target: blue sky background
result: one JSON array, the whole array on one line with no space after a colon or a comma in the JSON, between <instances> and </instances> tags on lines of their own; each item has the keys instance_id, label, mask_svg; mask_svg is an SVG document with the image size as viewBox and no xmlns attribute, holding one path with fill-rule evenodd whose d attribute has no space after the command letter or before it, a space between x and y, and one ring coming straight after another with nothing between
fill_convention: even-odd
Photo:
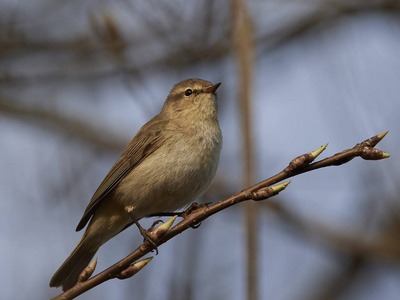
<instances>
[{"instance_id":1,"label":"blue sky background","mask_svg":"<svg viewBox=\"0 0 400 300\"><path fill-rule=\"evenodd\" d=\"M36 0L28 3L0 1L0 88L0 275L2 299L42 299L56 296L61 290L47 287L51 276L76 245L82 233L74 230L94 191L120 154L124 146L145 122L158 113L172 85L186 78L199 78L222 83L218 91L220 121L224 139L220 165L214 184L206 195L207 200L220 200L242 189L242 141L237 94L238 70L229 37L229 2L220 1L191 4L177 0L171 4L155 1L123 1L106 4L100 1L62 2ZM257 182L282 170L292 158L330 142L322 157L334 154L385 130L391 131L377 147L393 155L383 161L367 161L357 158L343 166L314 171L294 178L291 184L275 201L313 229L323 229L368 240L383 236L399 218L399 162L400 66L400 9L385 10L376 5L347 14L324 1L305 1L301 4L288 1L249 1L248 5L254 23L256 52L252 100L252 116ZM189 230L162 246L159 255L135 277L124 281L111 280L82 295L79 299L245 299L245 236L243 206L239 205L220 213L206 221L196 230ZM350 259L340 244L328 241L317 233L294 226L267 204L260 202L258 232L259 299L316 299L329 283L342 276ZM398 299L400 292L399 256L371 255L336 299ZM93 15L99 18L101 12L111 13L127 44L124 63L117 63L96 38L89 20ZM130 253L142 240L133 227L117 236L99 250L97 271L102 270ZM290 25L314 15L321 19L307 31L271 48ZM208 25L211 29L205 40L202 35ZM208 23L202 19L203 14L211 16ZM177 57L172 54L184 49ZM143 221L148 227L152 220ZM163 31L152 30L151 25Z\"/></svg>"}]
</instances>

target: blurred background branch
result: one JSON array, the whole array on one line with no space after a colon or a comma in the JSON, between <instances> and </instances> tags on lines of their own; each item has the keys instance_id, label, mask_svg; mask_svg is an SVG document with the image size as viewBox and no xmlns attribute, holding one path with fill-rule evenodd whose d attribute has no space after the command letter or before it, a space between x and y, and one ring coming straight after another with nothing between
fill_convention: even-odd
<instances>
[{"instance_id":1,"label":"blurred background branch","mask_svg":"<svg viewBox=\"0 0 400 300\"><path fill-rule=\"evenodd\" d=\"M255 175L254 164L254 151L252 123L252 119L251 92L253 84L254 62L254 34L253 23L245 0L231 0L232 26L232 37L233 47L237 62L236 91L239 104L239 109L241 116L241 125L243 140L242 147L243 145L243 187L250 187L254 182ZM246 242L245 244L247 256L247 270L246 274L247 282L247 294L246 299L250 300L254 300L258 299L258 289L257 270L258 261L257 240L258 232L257 227L258 212L256 208L256 203L250 201L245 203L245 210Z\"/></svg>"},{"instance_id":2,"label":"blurred background branch","mask_svg":"<svg viewBox=\"0 0 400 300\"><path fill-rule=\"evenodd\" d=\"M8 283L2 293L6 299L31 297L32 292L40 298L50 298L58 292L47 288L48 280L79 238L74 229L93 192L127 143L143 123L158 112L171 85L186 78L196 77L223 83L219 91L219 111L224 140L220 166L215 182L203 200L216 201L240 189L245 174L246 182L253 183L281 168L288 157L330 141L338 151L350 141L388 129L395 133L398 128L400 48L400 3L396 0L223 1L206 0L202 2L142 0L68 2L37 0L22 4L0 0L0 176L1 280ZM400 141L394 138L386 140L384 148L394 156L388 162L352 164L345 174L333 170L321 171L319 176L302 176L283 197L269 205L256 204L247 231L241 209L233 208L161 249L158 264L151 264L127 286L120 282L101 287L81 299L106 298L130 299L133 292L141 299L256 299L398 299L400 273L397 244L399 211L398 184L400 168L395 152ZM127 230L99 252L100 269L123 257L141 238ZM16 282L15 267L23 264L25 277ZM243 246L251 241L253 249L246 254ZM21 248L28 253L21 258Z\"/></svg>"}]
</instances>

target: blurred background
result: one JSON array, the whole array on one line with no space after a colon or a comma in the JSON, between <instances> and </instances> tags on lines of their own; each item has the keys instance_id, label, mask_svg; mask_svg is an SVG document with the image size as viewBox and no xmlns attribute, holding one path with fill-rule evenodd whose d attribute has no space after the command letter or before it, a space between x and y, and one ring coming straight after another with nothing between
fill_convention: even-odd
<instances>
[{"instance_id":1,"label":"blurred background","mask_svg":"<svg viewBox=\"0 0 400 300\"><path fill-rule=\"evenodd\" d=\"M380 161L367 161L357 158L342 166L322 169L296 177L285 191L272 200L236 205L208 219L196 230L189 230L159 248L160 254L137 275L124 281L111 280L83 294L80 299L239 299L315 300L324 299L400 299L400 242L399 161L397 155L400 105L400 2L393 0L221 1L160 1L156 0L78 1L32 0L28 2L0 0L0 263L1 299L46 299L56 296L62 290L47 287L50 278L82 236L75 229L90 198L127 143L145 122L158 113L172 85L189 77L223 83L218 90L219 114L224 140L219 169L213 184L201 201L219 201L282 170L291 159L329 142L329 147L320 157L330 156L387 129L391 131L377 147L391 154L391 158ZM100 249L97 273L129 254L143 240L135 227L117 236ZM154 219L147 219L141 225L150 226Z\"/></svg>"}]
</instances>

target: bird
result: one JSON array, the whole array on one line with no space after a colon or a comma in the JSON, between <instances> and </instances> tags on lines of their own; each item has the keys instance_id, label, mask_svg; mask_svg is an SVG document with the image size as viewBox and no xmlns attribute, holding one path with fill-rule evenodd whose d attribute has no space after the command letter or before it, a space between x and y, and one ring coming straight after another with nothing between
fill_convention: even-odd
<instances>
[{"instance_id":1,"label":"bird","mask_svg":"<svg viewBox=\"0 0 400 300\"><path fill-rule=\"evenodd\" d=\"M160 112L144 125L127 145L122 154L112 167L92 197L76 229L80 231L87 225L85 232L72 252L54 274L49 283L50 287L61 287L65 292L77 283L79 275L90 262L99 248L106 242L131 225L136 224L144 238L148 238L147 231L140 226L139 220L158 213L176 211L187 206L206 191L214 178L218 166L222 144L222 135L219 123L216 91L221 83L214 84L203 79L188 79L175 84L166 99Z\"/></svg>"}]
</instances>

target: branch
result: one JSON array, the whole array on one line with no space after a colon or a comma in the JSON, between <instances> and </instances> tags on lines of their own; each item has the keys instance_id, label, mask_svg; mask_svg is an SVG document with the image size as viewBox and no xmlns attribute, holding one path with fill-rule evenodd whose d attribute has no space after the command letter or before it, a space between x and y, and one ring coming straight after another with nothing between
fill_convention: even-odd
<instances>
[{"instance_id":1,"label":"branch","mask_svg":"<svg viewBox=\"0 0 400 300\"><path fill-rule=\"evenodd\" d=\"M14 99L7 99L0 96L0 114L11 115L24 120L34 122L44 126L47 129L58 132L58 131L70 137L74 137L86 143L105 150L113 152L121 151L125 147L126 143L122 138L118 138L111 132L98 128L96 128L92 125L75 117L60 114L60 113L32 106L24 106Z\"/></svg>"},{"instance_id":2,"label":"branch","mask_svg":"<svg viewBox=\"0 0 400 300\"><path fill-rule=\"evenodd\" d=\"M254 70L255 55L254 30L254 23L249 13L248 6L245 0L230 0L232 20L232 41L238 70L237 73L238 99L241 118L241 124L243 143L242 142L243 160L243 187L248 186L254 182L254 169L255 164L254 155L254 150L251 109L251 95ZM246 299L251 300L257 299L258 283L257 276L258 272L257 267L258 265L257 236L258 211L253 202L247 202L244 207L246 238L246 262L247 270Z\"/></svg>"},{"instance_id":3,"label":"branch","mask_svg":"<svg viewBox=\"0 0 400 300\"><path fill-rule=\"evenodd\" d=\"M197 225L212 215L238 203L250 200L258 201L267 199L277 194L287 186L289 182L283 183L276 186L271 185L288 178L324 167L341 165L348 162L357 156L367 160L377 160L389 157L389 154L373 147L384 138L388 131L386 131L362 142L357 144L352 148L343 151L325 159L312 163L326 148L327 144L314 151L304 154L292 160L286 168L279 173L240 192L226 199L211 205L199 205L194 204L181 214L183 220L173 227L171 227L175 217L150 232L154 239L155 244L159 246L186 230ZM90 266L83 271L89 274L85 276L81 276L81 280L73 287L69 290L53 298L53 300L62 300L72 299L92 288L108 280L115 278L123 279L131 277L141 269L150 260L143 260L133 264L136 261L152 251L155 247L145 242L125 258L93 277L86 280L94 271L94 266Z\"/></svg>"}]
</instances>

